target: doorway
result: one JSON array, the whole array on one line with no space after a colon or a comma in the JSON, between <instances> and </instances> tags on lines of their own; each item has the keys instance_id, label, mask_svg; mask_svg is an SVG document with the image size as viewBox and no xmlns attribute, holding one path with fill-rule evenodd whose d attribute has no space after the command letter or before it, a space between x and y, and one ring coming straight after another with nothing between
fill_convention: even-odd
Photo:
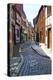
<instances>
[{"instance_id":1,"label":"doorway","mask_svg":"<svg viewBox=\"0 0 53 80\"><path fill-rule=\"evenodd\" d=\"M51 32L51 28L49 28L48 31L48 48L51 48L52 46L52 37Z\"/></svg>"}]
</instances>

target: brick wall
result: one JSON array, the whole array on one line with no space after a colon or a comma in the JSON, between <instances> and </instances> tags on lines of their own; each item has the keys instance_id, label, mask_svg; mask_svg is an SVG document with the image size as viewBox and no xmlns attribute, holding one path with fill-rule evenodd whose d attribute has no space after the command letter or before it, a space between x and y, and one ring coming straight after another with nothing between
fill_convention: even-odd
<instances>
[{"instance_id":1,"label":"brick wall","mask_svg":"<svg viewBox=\"0 0 53 80\"><path fill-rule=\"evenodd\" d=\"M45 7L43 7L40 12L39 15L37 24L38 28L39 38L39 42L44 43L45 41Z\"/></svg>"}]
</instances>

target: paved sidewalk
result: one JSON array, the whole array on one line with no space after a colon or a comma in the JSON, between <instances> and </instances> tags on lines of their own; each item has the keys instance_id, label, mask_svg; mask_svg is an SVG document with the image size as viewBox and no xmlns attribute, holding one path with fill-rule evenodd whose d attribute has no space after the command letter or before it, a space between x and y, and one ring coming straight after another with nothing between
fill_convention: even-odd
<instances>
[{"instance_id":1,"label":"paved sidewalk","mask_svg":"<svg viewBox=\"0 0 53 80\"><path fill-rule=\"evenodd\" d=\"M44 51L46 50L38 45L35 44L31 46L32 49L36 51L39 55L49 58L51 58L51 55L47 55L48 52L49 54L49 51L48 50ZM50 54L51 54L51 53L50 52Z\"/></svg>"},{"instance_id":2,"label":"paved sidewalk","mask_svg":"<svg viewBox=\"0 0 53 80\"><path fill-rule=\"evenodd\" d=\"M44 46L41 46L42 49L46 54L48 56L52 59L52 49L49 49Z\"/></svg>"},{"instance_id":3,"label":"paved sidewalk","mask_svg":"<svg viewBox=\"0 0 53 80\"><path fill-rule=\"evenodd\" d=\"M23 57L20 53L20 56L15 57L10 60L10 76L17 76L17 74L18 74L23 63L24 62Z\"/></svg>"}]
</instances>

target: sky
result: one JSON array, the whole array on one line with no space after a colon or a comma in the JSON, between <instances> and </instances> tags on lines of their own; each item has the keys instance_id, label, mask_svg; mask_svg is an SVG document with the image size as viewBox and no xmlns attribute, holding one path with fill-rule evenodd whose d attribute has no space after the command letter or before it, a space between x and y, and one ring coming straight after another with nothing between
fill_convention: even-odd
<instances>
[{"instance_id":1,"label":"sky","mask_svg":"<svg viewBox=\"0 0 53 80\"><path fill-rule=\"evenodd\" d=\"M32 27L33 25L33 18L35 18L36 17L41 6L42 5L30 4L24 4L23 6L25 14L26 14L28 21L32 23Z\"/></svg>"}]
</instances>

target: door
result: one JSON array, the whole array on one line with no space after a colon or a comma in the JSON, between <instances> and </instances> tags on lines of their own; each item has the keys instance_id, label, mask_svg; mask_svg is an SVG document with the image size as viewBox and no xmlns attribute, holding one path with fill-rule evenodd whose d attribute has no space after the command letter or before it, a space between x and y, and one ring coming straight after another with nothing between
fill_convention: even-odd
<instances>
[{"instance_id":1,"label":"door","mask_svg":"<svg viewBox=\"0 0 53 80\"><path fill-rule=\"evenodd\" d=\"M52 37L51 32L51 28L49 28L48 31L48 48L51 48L52 46Z\"/></svg>"}]
</instances>

